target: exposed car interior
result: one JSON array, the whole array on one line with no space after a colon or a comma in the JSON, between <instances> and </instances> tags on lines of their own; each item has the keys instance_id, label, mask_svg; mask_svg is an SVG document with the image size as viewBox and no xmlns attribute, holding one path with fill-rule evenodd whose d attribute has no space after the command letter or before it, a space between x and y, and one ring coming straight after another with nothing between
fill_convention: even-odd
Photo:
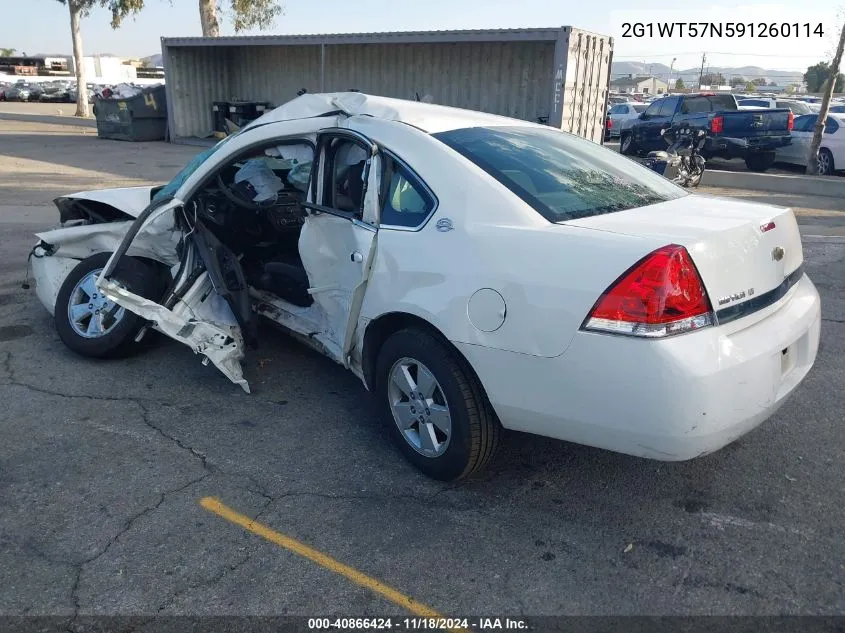
<instances>
[{"instance_id":1,"label":"exposed car interior","mask_svg":"<svg viewBox=\"0 0 845 633\"><path fill-rule=\"evenodd\" d=\"M308 291L309 281L298 250L298 241L305 217L304 203L306 198L315 148L303 142L278 143L260 147L224 166L200 191L186 207L188 215L194 209L216 239L230 249L238 259L247 286L269 292L294 305L304 307L310 306L314 301ZM363 179L367 155L362 147L347 139L334 139L327 154L329 178L325 181L324 204L340 211L355 213L362 209L364 189Z\"/></svg>"}]
</instances>

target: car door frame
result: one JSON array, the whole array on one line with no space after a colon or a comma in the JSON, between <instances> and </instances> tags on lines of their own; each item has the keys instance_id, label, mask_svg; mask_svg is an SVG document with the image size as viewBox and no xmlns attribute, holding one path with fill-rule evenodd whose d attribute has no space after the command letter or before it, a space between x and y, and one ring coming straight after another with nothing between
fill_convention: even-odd
<instances>
[{"instance_id":1,"label":"car door frame","mask_svg":"<svg viewBox=\"0 0 845 633\"><path fill-rule=\"evenodd\" d=\"M377 251L380 210L381 149L378 143L358 131L349 128L335 127L323 129L317 136L315 166L312 170L308 199L304 204L307 214L300 240L300 251L310 281L317 276L313 266L309 271L306 249L302 244L310 239L310 229L314 229L338 238L334 244L323 243L324 249L332 249L331 256L337 265L350 266L360 264L360 274L355 285L349 288L343 287L340 279L317 279L329 282L310 287L308 291L324 311L330 330L336 335L332 341L323 341L327 349L337 362L350 369L356 369L351 355L361 311ZM343 211L326 204L324 198L328 177L334 178L328 155L329 144L337 138L349 140L364 148L368 155L362 177L364 183L360 217L354 212ZM343 230L351 231L362 248L351 253L340 252L341 234ZM348 293L348 307L345 314L337 311L338 301L328 301L328 292ZM330 216L331 220L322 220L320 216ZM362 259L355 258L359 253Z\"/></svg>"},{"instance_id":2,"label":"car door frame","mask_svg":"<svg viewBox=\"0 0 845 633\"><path fill-rule=\"evenodd\" d=\"M246 321L252 322L251 302L248 288L236 257L230 260L240 271L237 275L244 286L229 299L217 289L226 282L219 278L218 262L205 261L209 254L222 246L209 231L202 231L204 238L198 242L192 241L180 260L180 269L173 284L161 304L133 294L118 284L111 276L120 258L125 255L138 234L169 211L177 212L183 210L196 194L222 169L259 147L276 143L296 141L312 144L324 128L326 120L310 119L313 123L303 129L295 129L306 124L304 120L273 123L272 135L263 136L260 131L252 141L252 133L265 126L242 130L241 141L223 152L216 152L181 184L174 195L160 200L155 200L138 216L100 274L97 285L111 301L154 323L156 328L167 336L186 345L212 362L222 373L249 393L249 385L244 378L240 362L244 354L244 336L250 333L241 331L245 320L237 313L244 308L251 311ZM238 323L238 327L222 327L217 323L195 318L189 303L200 298L210 285L214 293L225 299ZM204 261L206 270L196 276L186 269L185 263L189 257L200 257ZM181 296L175 304L168 308L168 298L183 289ZM295 128L291 131L279 129L287 127ZM187 234L183 228L183 240Z\"/></svg>"}]
</instances>

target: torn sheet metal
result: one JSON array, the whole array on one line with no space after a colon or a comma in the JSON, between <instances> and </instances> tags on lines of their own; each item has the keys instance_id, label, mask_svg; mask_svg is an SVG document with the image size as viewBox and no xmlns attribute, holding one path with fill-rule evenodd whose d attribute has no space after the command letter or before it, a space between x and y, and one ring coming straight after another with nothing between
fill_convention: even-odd
<instances>
[{"instance_id":1,"label":"torn sheet metal","mask_svg":"<svg viewBox=\"0 0 845 633\"><path fill-rule=\"evenodd\" d=\"M191 348L195 353L203 355L234 383L242 387L246 393L250 393L248 382L244 379L240 362L244 356L244 346L239 327L230 324L236 322L230 309L227 316L219 301L204 307L200 306L218 296L213 290L209 274L205 271L172 311L152 301L130 292L113 281L100 278L96 286L111 300L154 324L156 329ZM224 324L200 320L200 314L206 318L223 315Z\"/></svg>"},{"instance_id":2,"label":"torn sheet metal","mask_svg":"<svg viewBox=\"0 0 845 633\"><path fill-rule=\"evenodd\" d=\"M340 93L306 93L268 112L245 127L244 130L268 123L324 116L331 113L341 112L349 116L369 116L385 120L407 123L430 133L462 127L473 127L478 125L481 116L487 124L513 125L531 125L530 123L490 114L482 114L456 108L441 108L433 117L430 104L352 92Z\"/></svg>"},{"instance_id":3,"label":"torn sheet metal","mask_svg":"<svg viewBox=\"0 0 845 633\"><path fill-rule=\"evenodd\" d=\"M35 234L39 239L57 248L53 253L59 256L81 260L97 253L115 251L134 222L127 221L90 225L79 225ZM150 258L170 266L178 263L176 247L181 237L181 231L175 230L172 212L169 217L161 216L145 227L145 233L134 240L127 254L131 256Z\"/></svg>"},{"instance_id":4,"label":"torn sheet metal","mask_svg":"<svg viewBox=\"0 0 845 633\"><path fill-rule=\"evenodd\" d=\"M114 188L92 191L84 191L62 196L62 198L93 201L109 205L133 217L137 217L151 203L152 191L153 187L147 186L134 187Z\"/></svg>"}]
</instances>

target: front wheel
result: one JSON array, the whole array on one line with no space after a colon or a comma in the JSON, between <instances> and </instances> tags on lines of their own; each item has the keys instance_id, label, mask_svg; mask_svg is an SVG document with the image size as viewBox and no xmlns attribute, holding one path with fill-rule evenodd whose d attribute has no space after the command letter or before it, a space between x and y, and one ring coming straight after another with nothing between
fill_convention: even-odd
<instances>
[{"instance_id":1,"label":"front wheel","mask_svg":"<svg viewBox=\"0 0 845 633\"><path fill-rule=\"evenodd\" d=\"M438 339L422 329L410 328L392 334L380 350L376 367L376 391L390 435L408 460L429 477L444 481L454 481L479 471L491 460L499 444L502 428L478 381L465 361Z\"/></svg>"},{"instance_id":2,"label":"front wheel","mask_svg":"<svg viewBox=\"0 0 845 633\"><path fill-rule=\"evenodd\" d=\"M700 185L705 169L705 160L699 156L694 156L692 160L692 166L690 172L690 176L687 182L687 186L693 188L697 187Z\"/></svg>"},{"instance_id":3,"label":"front wheel","mask_svg":"<svg viewBox=\"0 0 845 633\"><path fill-rule=\"evenodd\" d=\"M140 317L107 299L96 286L97 280L112 253L98 253L80 262L66 277L57 296L54 319L59 337L68 348L81 355L98 358L128 356L139 348L139 343L135 340L146 322ZM132 257L125 256L120 259L112 278L123 287L147 299L158 299L165 290L165 281L154 266Z\"/></svg>"}]
</instances>

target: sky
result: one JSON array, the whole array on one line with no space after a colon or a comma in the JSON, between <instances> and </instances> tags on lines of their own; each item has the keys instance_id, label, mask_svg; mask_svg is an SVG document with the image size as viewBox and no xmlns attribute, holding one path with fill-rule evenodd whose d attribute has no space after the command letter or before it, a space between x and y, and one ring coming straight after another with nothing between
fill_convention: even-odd
<instances>
[{"instance_id":1,"label":"sky","mask_svg":"<svg viewBox=\"0 0 845 633\"><path fill-rule=\"evenodd\" d=\"M554 27L569 25L615 37L614 60L638 62L674 64L675 70L699 66L703 52L707 52L707 65L735 67L753 65L771 69L804 70L810 65L832 57L840 25L845 23L845 0L810 0L731 6L730 2L643 0L432 0L286 0L285 13L270 30L245 34L339 33L411 30ZM100 8L82 22L85 52L141 57L160 52L160 36L201 36L197 0L146 0L147 7L137 18L131 18L117 31L110 29L110 13ZM17 49L19 53L71 53L68 10L56 0L0 0L0 47ZM766 23L800 24L801 37L743 38L679 37L676 30L672 37L623 37L623 23L694 22L754 22L755 26L763 19ZM824 36L803 33L805 22L811 24L811 31L821 22ZM233 34L230 20L223 18L223 34Z\"/></svg>"}]
</instances>

